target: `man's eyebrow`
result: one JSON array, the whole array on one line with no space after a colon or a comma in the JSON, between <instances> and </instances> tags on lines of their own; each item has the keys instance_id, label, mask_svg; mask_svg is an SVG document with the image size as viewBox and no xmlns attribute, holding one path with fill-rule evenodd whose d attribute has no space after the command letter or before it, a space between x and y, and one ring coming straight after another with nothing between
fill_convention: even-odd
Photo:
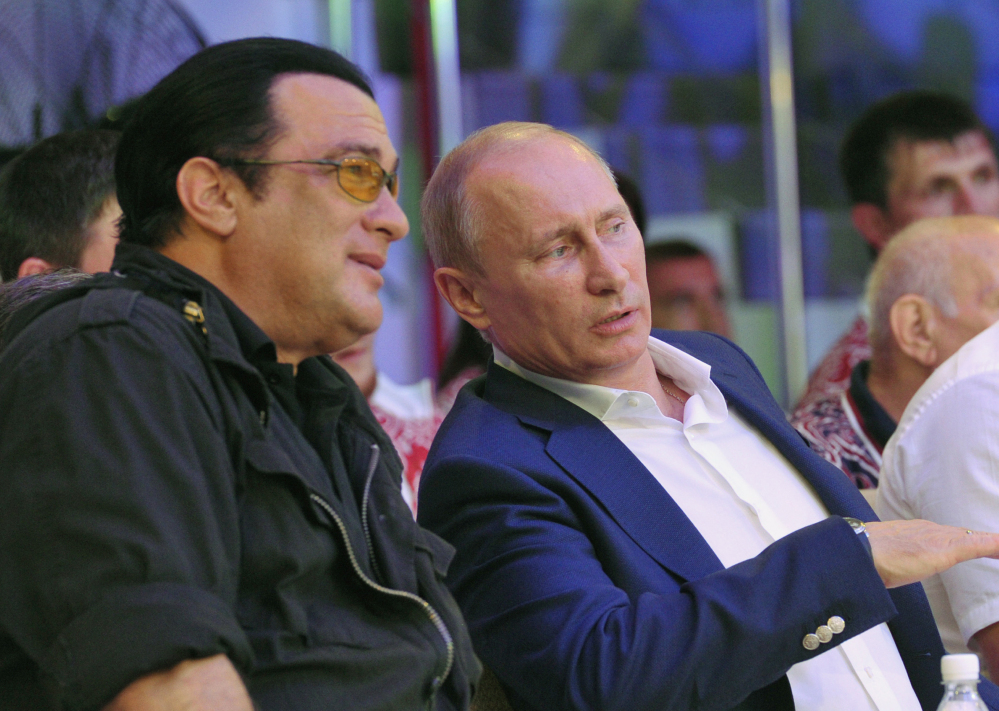
<instances>
[{"instance_id":1,"label":"man's eyebrow","mask_svg":"<svg viewBox=\"0 0 999 711\"><path fill-rule=\"evenodd\" d=\"M538 242L539 248L574 232L577 228L577 224L566 224L555 228L543 234ZM625 203L609 208L600 213L597 217L596 224L601 224L616 218L624 219L630 216L630 210Z\"/></svg>"},{"instance_id":2,"label":"man's eyebrow","mask_svg":"<svg viewBox=\"0 0 999 711\"><path fill-rule=\"evenodd\" d=\"M619 205L617 205L602 212L598 218L598 222L604 222L610 219L619 218L626 218L631 216L630 209L624 202Z\"/></svg>"},{"instance_id":3,"label":"man's eyebrow","mask_svg":"<svg viewBox=\"0 0 999 711\"><path fill-rule=\"evenodd\" d=\"M557 240L576 231L577 226L573 224L571 225L563 225L546 232L542 234L540 239L537 244L541 250L549 243Z\"/></svg>"},{"instance_id":4,"label":"man's eyebrow","mask_svg":"<svg viewBox=\"0 0 999 711\"><path fill-rule=\"evenodd\" d=\"M383 153L380 147L366 143L346 142L333 145L326 152L326 157L337 158L346 154L353 153L360 154L376 160L381 164L383 157ZM381 165L390 173L398 170L400 159L396 156L393 166Z\"/></svg>"}]
</instances>

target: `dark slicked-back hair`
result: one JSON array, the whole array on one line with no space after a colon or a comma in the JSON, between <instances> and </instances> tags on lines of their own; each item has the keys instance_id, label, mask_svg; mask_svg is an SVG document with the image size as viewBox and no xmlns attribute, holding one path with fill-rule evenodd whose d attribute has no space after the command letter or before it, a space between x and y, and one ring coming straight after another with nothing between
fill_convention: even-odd
<instances>
[{"instance_id":1,"label":"dark slicked-back hair","mask_svg":"<svg viewBox=\"0 0 999 711\"><path fill-rule=\"evenodd\" d=\"M115 168L119 202L124 212L120 240L152 247L163 246L177 230L183 213L176 189L176 178L185 161L201 155L224 164L227 160L262 157L284 131L273 111L268 92L279 75L301 73L328 75L348 82L373 97L368 81L358 67L331 50L292 40L272 38L251 38L211 46L188 59L138 101L124 131ZM231 166L251 191L258 196L262 194L265 166Z\"/></svg>"},{"instance_id":2,"label":"dark slicked-back hair","mask_svg":"<svg viewBox=\"0 0 999 711\"><path fill-rule=\"evenodd\" d=\"M887 187L891 177L889 162L890 152L899 141L952 141L959 136L970 131L982 131L995 151L994 137L965 101L946 94L927 91L911 91L893 95L869 107L850 129L840 151L840 169L852 204L872 203L882 208L887 208Z\"/></svg>"},{"instance_id":3,"label":"dark slicked-back hair","mask_svg":"<svg viewBox=\"0 0 999 711\"><path fill-rule=\"evenodd\" d=\"M703 257L711 258L707 252L687 239L681 238L674 238L646 245L645 252L646 265L659 261L667 261L675 259L685 259Z\"/></svg>"},{"instance_id":4,"label":"dark slicked-back hair","mask_svg":"<svg viewBox=\"0 0 999 711\"><path fill-rule=\"evenodd\" d=\"M114 160L119 134L112 131L84 130L59 134L41 141L16 157L0 171L0 277L4 281L15 279L22 261L30 257L40 258L58 266L77 266L87 241L87 228L100 214L108 199L114 195Z\"/></svg>"}]
</instances>

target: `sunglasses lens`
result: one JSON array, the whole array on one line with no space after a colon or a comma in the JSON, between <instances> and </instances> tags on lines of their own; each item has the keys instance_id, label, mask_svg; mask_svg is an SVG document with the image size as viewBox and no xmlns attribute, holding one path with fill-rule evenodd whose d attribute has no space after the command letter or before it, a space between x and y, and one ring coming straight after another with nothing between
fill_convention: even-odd
<instances>
[{"instance_id":1,"label":"sunglasses lens","mask_svg":"<svg viewBox=\"0 0 999 711\"><path fill-rule=\"evenodd\" d=\"M362 201L371 202L376 199L381 188L382 180L382 170L374 161L364 158L347 158L342 161L338 171L338 176L341 187L349 194Z\"/></svg>"},{"instance_id":2,"label":"sunglasses lens","mask_svg":"<svg viewBox=\"0 0 999 711\"><path fill-rule=\"evenodd\" d=\"M383 186L387 185L392 196L397 198L398 190L398 179L395 173L387 175L378 163L370 158L346 158L342 161L338 171L338 178L341 186L347 193L360 200L367 202L374 202L378 197Z\"/></svg>"}]
</instances>

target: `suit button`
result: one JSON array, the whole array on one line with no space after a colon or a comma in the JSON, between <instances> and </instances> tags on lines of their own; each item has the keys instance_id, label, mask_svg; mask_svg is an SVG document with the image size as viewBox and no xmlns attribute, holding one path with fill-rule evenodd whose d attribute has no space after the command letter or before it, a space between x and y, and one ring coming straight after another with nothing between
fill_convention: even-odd
<instances>
[{"instance_id":1,"label":"suit button","mask_svg":"<svg viewBox=\"0 0 999 711\"><path fill-rule=\"evenodd\" d=\"M828 626L835 635L843 632L845 628L845 622L841 616L831 616L827 622Z\"/></svg>"},{"instance_id":2,"label":"suit button","mask_svg":"<svg viewBox=\"0 0 999 711\"><path fill-rule=\"evenodd\" d=\"M815 634L810 634L805 635L803 639L802 643L805 649L809 651L813 651L817 649L820 645L820 641L819 637Z\"/></svg>"},{"instance_id":3,"label":"suit button","mask_svg":"<svg viewBox=\"0 0 999 711\"><path fill-rule=\"evenodd\" d=\"M827 643L831 641L833 637L833 632L831 628L825 625L823 625L818 627L816 631L816 635L821 643Z\"/></svg>"}]
</instances>

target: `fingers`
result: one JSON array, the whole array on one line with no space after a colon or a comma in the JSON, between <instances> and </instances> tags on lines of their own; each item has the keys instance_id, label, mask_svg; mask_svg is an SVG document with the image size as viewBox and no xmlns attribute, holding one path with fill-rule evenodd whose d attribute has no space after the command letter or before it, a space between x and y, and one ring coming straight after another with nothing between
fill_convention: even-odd
<instances>
[{"instance_id":1,"label":"fingers","mask_svg":"<svg viewBox=\"0 0 999 711\"><path fill-rule=\"evenodd\" d=\"M995 558L999 558L999 533L973 531L969 529L965 529L965 534L968 538L966 539L975 545L976 554L964 560L983 557Z\"/></svg>"},{"instance_id":2,"label":"fingers","mask_svg":"<svg viewBox=\"0 0 999 711\"><path fill-rule=\"evenodd\" d=\"M999 558L999 534L942 525L922 520L873 522L867 525L875 566L887 587L894 587L922 580L947 569L960 562L982 557Z\"/></svg>"}]
</instances>

